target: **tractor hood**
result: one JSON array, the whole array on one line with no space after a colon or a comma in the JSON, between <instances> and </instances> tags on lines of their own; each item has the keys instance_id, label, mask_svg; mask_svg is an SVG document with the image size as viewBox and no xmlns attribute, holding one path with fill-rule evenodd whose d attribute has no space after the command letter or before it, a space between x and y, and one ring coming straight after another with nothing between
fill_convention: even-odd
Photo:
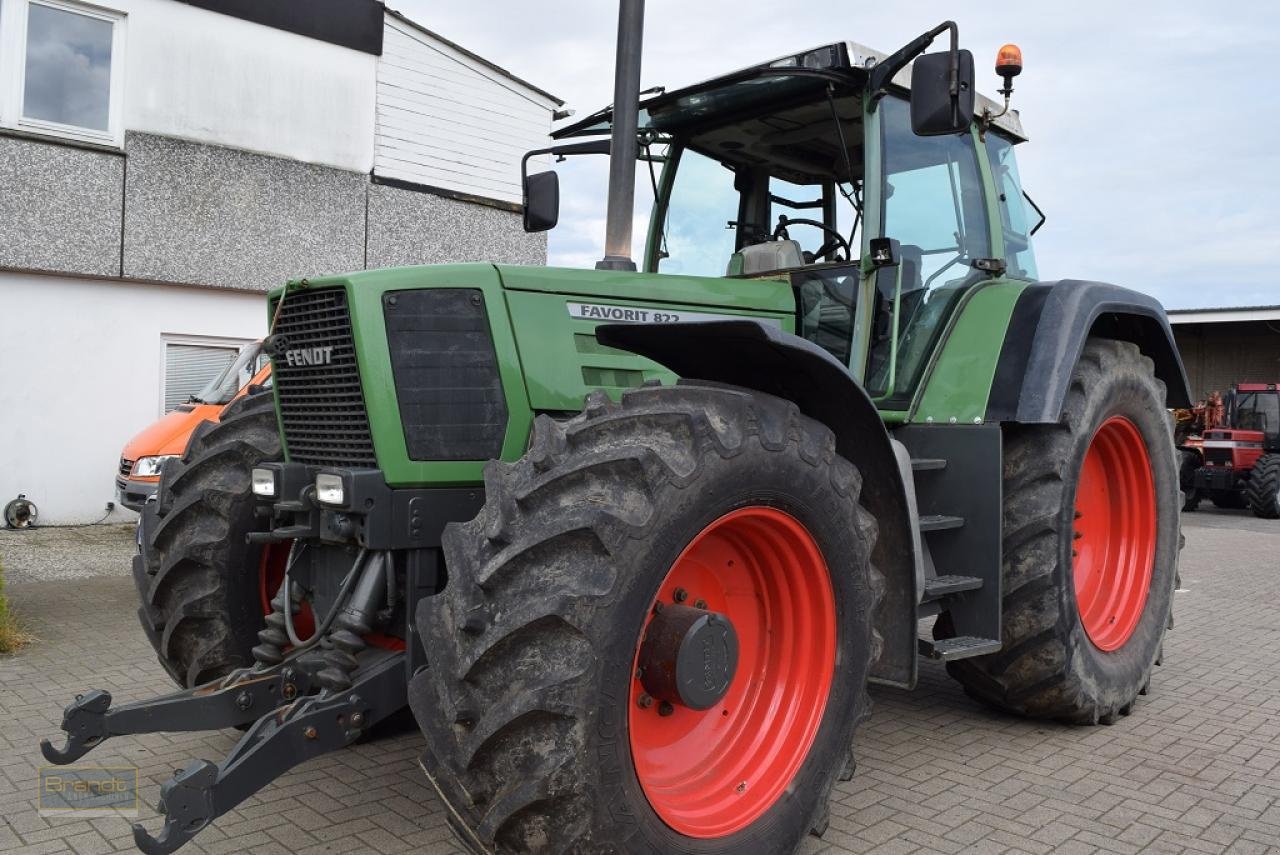
<instances>
[{"instance_id":1,"label":"tractor hood","mask_svg":"<svg viewBox=\"0 0 1280 855\"><path fill-rule=\"evenodd\" d=\"M794 312L794 299L788 279L736 279L549 267L531 267L498 265L497 269L505 290L526 291L604 298L612 300L635 300L713 308L774 312L788 314Z\"/></svg>"}]
</instances>

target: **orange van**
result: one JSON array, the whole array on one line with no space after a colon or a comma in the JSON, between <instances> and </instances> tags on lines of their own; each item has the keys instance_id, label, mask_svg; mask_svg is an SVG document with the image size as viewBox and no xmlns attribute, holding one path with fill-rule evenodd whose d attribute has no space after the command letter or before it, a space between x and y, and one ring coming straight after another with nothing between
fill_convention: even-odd
<instances>
[{"instance_id":1,"label":"orange van","mask_svg":"<svg viewBox=\"0 0 1280 855\"><path fill-rule=\"evenodd\" d=\"M270 385L270 363L262 350L261 341L244 347L235 360L197 394L141 431L124 446L116 479L117 499L122 506L138 512L157 489L161 469L165 460L182 454L193 431L204 420L217 421L224 407L245 393L251 385Z\"/></svg>"}]
</instances>

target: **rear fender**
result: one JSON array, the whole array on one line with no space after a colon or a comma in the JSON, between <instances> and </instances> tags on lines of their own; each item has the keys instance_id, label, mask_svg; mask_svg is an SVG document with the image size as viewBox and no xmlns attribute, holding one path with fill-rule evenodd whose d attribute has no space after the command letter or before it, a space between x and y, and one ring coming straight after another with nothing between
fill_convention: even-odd
<instances>
[{"instance_id":1,"label":"rear fender","mask_svg":"<svg viewBox=\"0 0 1280 855\"><path fill-rule=\"evenodd\" d=\"M837 452L858 467L863 479L862 504L876 517L880 531L872 559L885 577L886 586L874 623L884 642L883 652L872 667L872 677L887 684L908 686L913 682L916 652L916 565L918 554L903 478L891 440L871 399L843 365L819 346L764 322L746 319L695 323L597 326L596 335L601 344L635 353L658 362L681 377L725 383L774 395L794 402L802 412L828 426L834 432Z\"/></svg>"},{"instance_id":2,"label":"rear fender","mask_svg":"<svg viewBox=\"0 0 1280 855\"><path fill-rule=\"evenodd\" d=\"M1075 365L1089 336L1134 342L1154 362L1156 375L1166 386L1166 407L1181 408L1191 407L1186 375L1163 306L1151 296L1110 284L1075 280L1064 280L1027 287L1017 302L1009 324L988 402L986 421L1027 423L1055 423L1059 422Z\"/></svg>"}]
</instances>

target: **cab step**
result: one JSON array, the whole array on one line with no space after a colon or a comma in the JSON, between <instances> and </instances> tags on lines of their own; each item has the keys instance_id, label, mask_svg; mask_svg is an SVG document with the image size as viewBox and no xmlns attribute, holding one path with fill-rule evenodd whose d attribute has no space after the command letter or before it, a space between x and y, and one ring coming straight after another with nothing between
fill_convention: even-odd
<instances>
[{"instance_id":1,"label":"cab step","mask_svg":"<svg viewBox=\"0 0 1280 855\"><path fill-rule=\"evenodd\" d=\"M954 638L930 641L922 639L918 641L921 654L946 662L990 654L999 651L1003 645L998 639L982 638L970 636L959 636Z\"/></svg>"},{"instance_id":2,"label":"cab step","mask_svg":"<svg viewBox=\"0 0 1280 855\"><path fill-rule=\"evenodd\" d=\"M944 575L926 579L924 590L924 602L935 601L951 595L967 591L977 590L983 586L983 580L979 577L955 575Z\"/></svg>"},{"instance_id":3,"label":"cab step","mask_svg":"<svg viewBox=\"0 0 1280 855\"><path fill-rule=\"evenodd\" d=\"M960 516L936 515L924 515L919 518L919 527L921 532L927 532L962 528L966 519Z\"/></svg>"}]
</instances>

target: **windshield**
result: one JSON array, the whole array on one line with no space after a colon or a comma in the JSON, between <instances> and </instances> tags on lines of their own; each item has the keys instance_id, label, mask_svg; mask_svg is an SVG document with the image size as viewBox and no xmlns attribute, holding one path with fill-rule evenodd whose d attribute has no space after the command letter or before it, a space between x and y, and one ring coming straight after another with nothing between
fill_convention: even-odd
<instances>
[{"instance_id":1,"label":"windshield","mask_svg":"<svg viewBox=\"0 0 1280 855\"><path fill-rule=\"evenodd\" d=\"M261 342L256 342L244 347L233 362L221 373L206 385L192 400L197 403L225 405L266 364L268 358L262 351Z\"/></svg>"}]
</instances>

